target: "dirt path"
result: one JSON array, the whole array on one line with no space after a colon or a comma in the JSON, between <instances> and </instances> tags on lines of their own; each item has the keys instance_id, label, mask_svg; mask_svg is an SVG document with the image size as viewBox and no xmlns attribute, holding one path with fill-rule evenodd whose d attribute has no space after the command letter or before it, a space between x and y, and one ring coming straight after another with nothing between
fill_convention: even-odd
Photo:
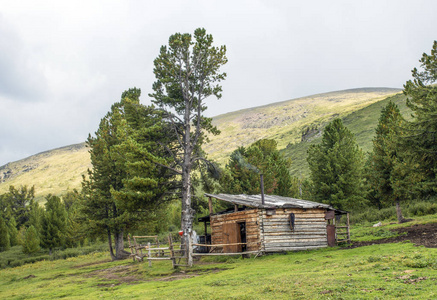
<instances>
[{"instance_id":1,"label":"dirt path","mask_svg":"<svg viewBox=\"0 0 437 300\"><path fill-rule=\"evenodd\" d=\"M397 229L393 229L392 231L400 233L400 235L396 237L378 240L367 242L356 242L352 241L352 245L348 248L353 248L363 246L371 245L375 244L392 243L407 241L407 240L418 246L422 245L428 248L437 248L437 223L430 223L428 224L418 224L407 227Z\"/></svg>"}]
</instances>

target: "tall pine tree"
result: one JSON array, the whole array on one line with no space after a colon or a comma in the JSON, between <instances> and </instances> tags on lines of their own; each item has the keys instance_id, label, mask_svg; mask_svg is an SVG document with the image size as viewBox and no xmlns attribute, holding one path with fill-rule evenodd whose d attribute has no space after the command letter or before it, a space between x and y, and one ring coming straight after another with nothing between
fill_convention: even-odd
<instances>
[{"instance_id":1,"label":"tall pine tree","mask_svg":"<svg viewBox=\"0 0 437 300\"><path fill-rule=\"evenodd\" d=\"M315 201L326 203L340 209L351 210L363 205L363 182L362 173L363 155L356 142L353 134L345 127L340 119L335 119L325 127L323 134L321 143L317 145L311 145L308 151L308 155L307 159L311 173L310 177L313 183L313 196Z\"/></svg>"},{"instance_id":2,"label":"tall pine tree","mask_svg":"<svg viewBox=\"0 0 437 300\"><path fill-rule=\"evenodd\" d=\"M434 41L430 56L424 52L420 60L421 66L421 70L414 68L412 71L413 80L408 80L404 86L404 93L407 97L407 105L413 112L413 120L408 124L405 138L405 143L414 155L414 164L418 165L423 177L421 184L422 195L426 197L437 195L437 86L434 84L437 80L437 41Z\"/></svg>"},{"instance_id":3,"label":"tall pine tree","mask_svg":"<svg viewBox=\"0 0 437 300\"><path fill-rule=\"evenodd\" d=\"M193 228L194 212L192 205L193 186L192 181L193 171L199 163L208 163L201 150L201 146L206 139L206 133L216 134L220 133L212 123L212 119L205 116L203 112L207 109L206 100L209 96L221 97L222 88L219 83L226 78L226 74L220 71L221 66L227 63L225 46L213 47L213 37L202 28L194 30L194 35L177 33L170 36L168 46L162 46L159 55L154 61L154 72L156 79L153 85L154 93L150 94L153 99L153 103L166 112L165 117L172 126L172 130L176 135L180 151L171 151L178 168L170 168L181 177L181 226L184 233L182 237L182 243L189 246L188 240L192 242L193 238ZM188 249L187 264L192 266L192 248Z\"/></svg>"},{"instance_id":4,"label":"tall pine tree","mask_svg":"<svg viewBox=\"0 0 437 300\"><path fill-rule=\"evenodd\" d=\"M376 134L373 140L373 151L370 155L366 175L368 186L368 195L372 195L370 201L379 207L377 208L387 207L396 204L397 212L398 222L404 222L402 215L400 204L401 199L404 200L409 197L400 188L400 184L406 178L404 173L400 172L406 164L406 149L401 145L402 135L402 128L405 122L397 105L390 101L387 106L382 109L378 124L375 131Z\"/></svg>"},{"instance_id":5,"label":"tall pine tree","mask_svg":"<svg viewBox=\"0 0 437 300\"><path fill-rule=\"evenodd\" d=\"M167 164L169 155L158 142L168 140L171 135L163 126L161 114L152 107L143 106L139 104L140 90L133 88L123 93L121 101L112 105L111 110L101 121L94 137L89 136L88 141L93 169L89 171L89 179L84 179L83 184L84 197L82 211L87 217L90 230L96 233L103 233L107 235L110 254L113 260L126 258L130 253L124 251L124 234L129 228L146 219L149 213L167 193L167 183L162 179L169 171L151 161Z\"/></svg>"}]
</instances>

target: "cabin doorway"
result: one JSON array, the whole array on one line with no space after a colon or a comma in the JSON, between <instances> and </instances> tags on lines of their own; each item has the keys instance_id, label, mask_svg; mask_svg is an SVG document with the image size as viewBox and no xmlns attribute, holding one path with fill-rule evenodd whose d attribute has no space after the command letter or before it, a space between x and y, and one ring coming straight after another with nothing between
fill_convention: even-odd
<instances>
[{"instance_id":1,"label":"cabin doorway","mask_svg":"<svg viewBox=\"0 0 437 300\"><path fill-rule=\"evenodd\" d=\"M223 246L223 253L236 253L246 251L246 245L242 245L238 243L246 243L246 222L240 222L236 223L227 223L223 224L223 244L234 244L232 245Z\"/></svg>"},{"instance_id":2,"label":"cabin doorway","mask_svg":"<svg viewBox=\"0 0 437 300\"><path fill-rule=\"evenodd\" d=\"M240 222L239 224L238 222L240 229L240 237L241 243L246 243L246 222ZM242 245L241 246L241 251L243 252L247 251L247 246L248 245L244 244Z\"/></svg>"}]
</instances>

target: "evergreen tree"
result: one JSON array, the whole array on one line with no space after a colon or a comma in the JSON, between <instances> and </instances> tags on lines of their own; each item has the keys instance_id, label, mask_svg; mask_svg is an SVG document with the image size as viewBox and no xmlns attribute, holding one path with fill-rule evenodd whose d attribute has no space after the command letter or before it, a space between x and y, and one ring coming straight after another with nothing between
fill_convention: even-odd
<instances>
[{"instance_id":1,"label":"evergreen tree","mask_svg":"<svg viewBox=\"0 0 437 300\"><path fill-rule=\"evenodd\" d=\"M169 37L169 46L162 46L159 55L154 62L154 73L157 80L153 85L154 93L149 95L154 98L153 103L166 112L165 116L172 128L172 132L178 137L177 141L180 147L180 151L171 151L178 168L169 167L177 175L181 175L181 225L183 233L182 243L188 246L187 239L192 240L192 232L194 213L192 206L192 172L200 162L208 163L201 150L201 146L206 139L206 133L216 134L220 132L212 125L211 119L204 116L203 112L207 109L205 101L209 96L221 97L222 87L218 84L226 78L226 73L221 73L219 68L227 62L225 46L213 47L213 35L206 34L206 30L199 28L194 31L194 37L187 33L183 34L177 33ZM192 266L192 251L188 248L188 265Z\"/></svg>"},{"instance_id":2,"label":"evergreen tree","mask_svg":"<svg viewBox=\"0 0 437 300\"><path fill-rule=\"evenodd\" d=\"M11 217L8 222L7 224L9 235L11 247L12 246L18 245L18 239L17 241L18 235L18 231L16 222L14 217Z\"/></svg>"},{"instance_id":3,"label":"evergreen tree","mask_svg":"<svg viewBox=\"0 0 437 300\"><path fill-rule=\"evenodd\" d=\"M404 138L404 143L413 154L414 158L412 162L413 166L417 165L423 176L421 184L421 188L423 196L435 196L437 193L437 86L434 84L437 80L437 41L434 41L430 56L424 52L420 60L421 66L421 72L415 68L412 71L413 80L408 80L404 86L404 93L407 97L407 105L413 112L413 118L406 128L406 134Z\"/></svg>"},{"instance_id":4,"label":"evergreen tree","mask_svg":"<svg viewBox=\"0 0 437 300\"><path fill-rule=\"evenodd\" d=\"M40 249L40 240L36 230L34 226L32 225L26 230L23 245L23 252L27 254L31 254L39 251Z\"/></svg>"},{"instance_id":5,"label":"evergreen tree","mask_svg":"<svg viewBox=\"0 0 437 300\"><path fill-rule=\"evenodd\" d=\"M9 237L8 228L2 216L0 214L0 251L5 251L10 249L10 241Z\"/></svg>"},{"instance_id":6,"label":"evergreen tree","mask_svg":"<svg viewBox=\"0 0 437 300\"><path fill-rule=\"evenodd\" d=\"M29 227L33 225L39 238L41 238L42 228L42 222L44 214L44 208L40 206L37 202L32 202L29 206L29 219L27 223L25 224Z\"/></svg>"},{"instance_id":7,"label":"evergreen tree","mask_svg":"<svg viewBox=\"0 0 437 300\"><path fill-rule=\"evenodd\" d=\"M9 186L9 192L5 196L11 210L12 214L16 220L18 227L27 223L29 219L29 213L31 205L34 201L34 197L35 191L34 187L29 188L26 186L21 186L18 190L13 186Z\"/></svg>"},{"instance_id":8,"label":"evergreen tree","mask_svg":"<svg viewBox=\"0 0 437 300\"><path fill-rule=\"evenodd\" d=\"M293 190L291 177L288 170L291 162L281 155L277 149L277 142L270 139L262 139L247 147L240 147L232 153L226 168L224 175L221 180L222 187L225 192L233 194L261 194L260 183L260 174L264 174L264 190L266 194L271 194L283 196L291 196Z\"/></svg>"},{"instance_id":9,"label":"evergreen tree","mask_svg":"<svg viewBox=\"0 0 437 300\"><path fill-rule=\"evenodd\" d=\"M52 251L55 247L59 247L64 245L65 241L66 225L66 213L65 208L59 197L50 195L46 197L45 212L42 221L41 243L44 248L49 249L51 255ZM35 235L38 235L35 228Z\"/></svg>"},{"instance_id":10,"label":"evergreen tree","mask_svg":"<svg viewBox=\"0 0 437 300\"><path fill-rule=\"evenodd\" d=\"M107 234L110 253L112 260L127 258L130 253L124 251L124 234L127 229L145 220L167 192L168 169L161 166L167 164L169 155L160 144L173 135L163 127L162 114L152 107L143 106L139 104L140 90L135 88L123 93L121 101L112 105L111 110L101 121L95 137L89 137L88 141L93 169L89 171L89 179L83 182L84 197L81 210L87 218L90 231ZM112 238L114 238L115 254L113 245Z\"/></svg>"},{"instance_id":11,"label":"evergreen tree","mask_svg":"<svg viewBox=\"0 0 437 300\"><path fill-rule=\"evenodd\" d=\"M80 213L80 195L75 189L73 192L69 192L62 197L62 201L64 204L67 216L66 223L65 239L65 243L66 247L70 248L78 246L82 242L86 235L86 230L84 225L83 218Z\"/></svg>"},{"instance_id":12,"label":"evergreen tree","mask_svg":"<svg viewBox=\"0 0 437 300\"><path fill-rule=\"evenodd\" d=\"M27 228L24 225L19 228L17 236L17 245L20 245L24 247L25 243L25 237Z\"/></svg>"},{"instance_id":13,"label":"evergreen tree","mask_svg":"<svg viewBox=\"0 0 437 300\"><path fill-rule=\"evenodd\" d=\"M396 204L398 220L400 223L404 221L400 206L400 200L409 198L404 189L400 188L404 186L402 183L408 177L413 178L405 173L405 168L407 159L406 150L401 144L402 128L405 122L396 104L390 101L387 106L382 109L378 124L375 131L376 134L373 140L373 151L370 155L367 165L366 179L367 178L369 200L375 204L380 208ZM410 190L412 190L414 185L411 185Z\"/></svg>"},{"instance_id":14,"label":"evergreen tree","mask_svg":"<svg viewBox=\"0 0 437 300\"><path fill-rule=\"evenodd\" d=\"M340 119L335 119L325 127L322 138L321 144L310 146L307 159L311 173L310 177L313 183L313 196L315 201L326 203L340 209L350 210L359 207L363 204L363 186L362 171L363 155L356 142L353 134L345 127Z\"/></svg>"},{"instance_id":15,"label":"evergreen tree","mask_svg":"<svg viewBox=\"0 0 437 300\"><path fill-rule=\"evenodd\" d=\"M368 182L370 186L370 192L374 193L373 200L379 208L386 207L394 203L393 196L393 189L391 179L393 169L395 161L400 152L398 145L398 140L400 136L401 127L404 121L396 104L390 101L387 106L382 109L378 124L375 130L375 137L373 140L373 152L370 154L368 176Z\"/></svg>"}]
</instances>

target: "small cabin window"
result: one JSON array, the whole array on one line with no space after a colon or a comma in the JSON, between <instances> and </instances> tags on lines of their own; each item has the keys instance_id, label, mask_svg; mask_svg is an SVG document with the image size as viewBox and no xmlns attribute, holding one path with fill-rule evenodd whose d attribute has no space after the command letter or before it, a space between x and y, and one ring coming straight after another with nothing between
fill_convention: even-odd
<instances>
[{"instance_id":1,"label":"small cabin window","mask_svg":"<svg viewBox=\"0 0 437 300\"><path fill-rule=\"evenodd\" d=\"M295 215L294 213L290 213L289 218L289 222L290 228L293 232L294 231L295 225Z\"/></svg>"}]
</instances>

